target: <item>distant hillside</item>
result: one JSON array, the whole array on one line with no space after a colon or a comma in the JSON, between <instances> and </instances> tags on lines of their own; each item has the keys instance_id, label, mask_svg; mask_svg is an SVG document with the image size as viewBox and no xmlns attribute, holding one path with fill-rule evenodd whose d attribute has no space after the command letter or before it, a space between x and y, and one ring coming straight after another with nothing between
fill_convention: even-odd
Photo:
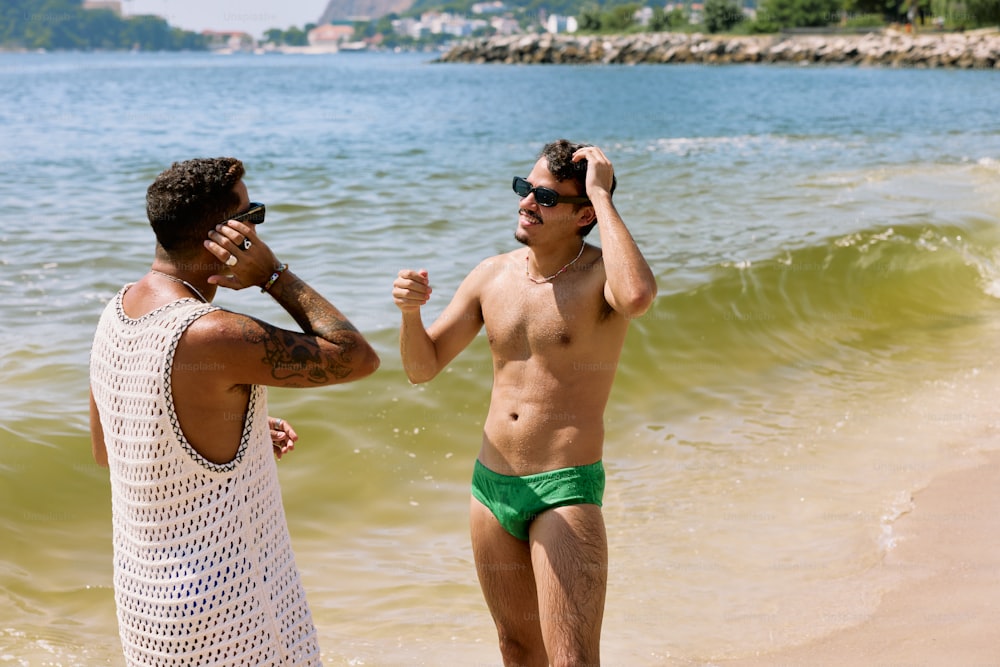
<instances>
[{"instance_id":1,"label":"distant hillside","mask_svg":"<svg viewBox=\"0 0 1000 667\"><path fill-rule=\"evenodd\" d=\"M402 13L408 10L414 4L414 0L330 0L319 20L318 25L348 20L374 20L392 13Z\"/></svg>"}]
</instances>

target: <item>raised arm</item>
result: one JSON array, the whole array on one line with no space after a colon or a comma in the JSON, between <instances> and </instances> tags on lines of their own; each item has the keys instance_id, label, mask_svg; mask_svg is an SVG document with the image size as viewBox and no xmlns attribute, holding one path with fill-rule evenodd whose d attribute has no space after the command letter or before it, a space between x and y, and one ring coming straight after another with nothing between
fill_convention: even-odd
<instances>
[{"instance_id":1,"label":"raised arm","mask_svg":"<svg viewBox=\"0 0 1000 667\"><path fill-rule=\"evenodd\" d=\"M657 292L657 285L652 271L613 204L610 190L613 182L614 171L610 161L598 147L589 146L580 149L574 155L574 161L587 159L587 172L586 187L587 195L595 209L607 281L605 287L605 298L613 309L628 318L638 317L647 311L652 304Z\"/></svg>"},{"instance_id":2,"label":"raised arm","mask_svg":"<svg viewBox=\"0 0 1000 667\"><path fill-rule=\"evenodd\" d=\"M473 340L483 325L483 320L479 299L478 277L475 272L464 280L451 302L429 329L424 326L420 309L429 300L432 290L430 286L427 271L405 269L400 271L393 284L393 299L402 314L400 337L400 351L405 373L412 383L422 383L432 379Z\"/></svg>"},{"instance_id":3,"label":"raised arm","mask_svg":"<svg viewBox=\"0 0 1000 667\"><path fill-rule=\"evenodd\" d=\"M223 263L232 255L239 259L231 268L232 274L212 276L210 282L233 290L260 284L286 310L302 329L301 333L280 328L250 317L224 311L211 313L192 325L186 334L189 349L208 358L226 360L226 375L237 384L260 384L289 387L319 386L353 381L371 374L379 367L379 358L369 343L335 306L283 265L279 265L272 252L257 236L253 228L240 222L230 221L212 233L206 245ZM250 241L253 252L241 251L236 244L245 238Z\"/></svg>"}]
</instances>

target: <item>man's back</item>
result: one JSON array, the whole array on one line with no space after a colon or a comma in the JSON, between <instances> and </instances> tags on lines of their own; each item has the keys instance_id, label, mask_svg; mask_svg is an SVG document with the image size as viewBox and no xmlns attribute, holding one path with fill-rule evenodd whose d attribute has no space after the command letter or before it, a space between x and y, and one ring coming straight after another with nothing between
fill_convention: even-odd
<instances>
[{"instance_id":1,"label":"man's back","mask_svg":"<svg viewBox=\"0 0 1000 667\"><path fill-rule=\"evenodd\" d=\"M373 373L379 365L378 354L342 313L279 260L256 231L266 220L266 205L250 200L242 161L226 157L178 161L159 174L146 191L146 212L157 243L149 272L117 294L103 313L92 350L90 413L91 448L96 462L111 469L115 553L115 592L122 643L129 665L319 665L317 638L292 552L274 460L289 451L298 437L285 420L267 416L266 387L317 387L353 381ZM210 306L219 288L239 290L258 286L294 319L301 332Z\"/></svg>"},{"instance_id":2,"label":"man's back","mask_svg":"<svg viewBox=\"0 0 1000 667\"><path fill-rule=\"evenodd\" d=\"M178 341L190 324L214 309L193 299L176 300L137 318L128 317L121 304L124 289L110 302L100 321L91 354L92 393L101 416L111 477L115 557L115 591L123 648L128 664L178 664L180 658L191 664L320 664L316 636L291 549L268 432L266 388L257 386L251 388L235 458L220 464L202 457L187 441L176 417L171 381Z\"/></svg>"}]
</instances>

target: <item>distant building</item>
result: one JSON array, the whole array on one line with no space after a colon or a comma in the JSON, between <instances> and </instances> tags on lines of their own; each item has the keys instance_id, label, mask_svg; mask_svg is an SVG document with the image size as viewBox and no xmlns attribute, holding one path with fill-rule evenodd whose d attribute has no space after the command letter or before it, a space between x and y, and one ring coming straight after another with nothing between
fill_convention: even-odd
<instances>
[{"instance_id":1,"label":"distant building","mask_svg":"<svg viewBox=\"0 0 1000 667\"><path fill-rule=\"evenodd\" d=\"M559 33L561 32L574 33L578 30L578 23L576 17L567 17L554 14L548 16L545 22L545 28L548 33Z\"/></svg>"},{"instance_id":2,"label":"distant building","mask_svg":"<svg viewBox=\"0 0 1000 667\"><path fill-rule=\"evenodd\" d=\"M490 25L498 35L510 35L522 32L518 21L509 17L493 17L490 21Z\"/></svg>"},{"instance_id":3,"label":"distant building","mask_svg":"<svg viewBox=\"0 0 1000 667\"><path fill-rule=\"evenodd\" d=\"M336 46L341 43L350 40L354 34L354 27L351 25L339 24L325 24L310 30L307 36L308 42L310 46L324 47Z\"/></svg>"},{"instance_id":4,"label":"distant building","mask_svg":"<svg viewBox=\"0 0 1000 667\"><path fill-rule=\"evenodd\" d=\"M633 17L636 22L637 23L642 26L647 26L652 18L653 14L653 9L649 7L642 7L634 13Z\"/></svg>"},{"instance_id":5,"label":"distant building","mask_svg":"<svg viewBox=\"0 0 1000 667\"><path fill-rule=\"evenodd\" d=\"M85 0L82 5L83 10L110 10L118 16L122 16L122 6L120 1L116 0Z\"/></svg>"},{"instance_id":6,"label":"distant building","mask_svg":"<svg viewBox=\"0 0 1000 667\"><path fill-rule=\"evenodd\" d=\"M491 2L480 2L472 5L470 9L473 14L498 14L503 13L507 9L505 4L500 0L495 0Z\"/></svg>"},{"instance_id":7,"label":"distant building","mask_svg":"<svg viewBox=\"0 0 1000 667\"><path fill-rule=\"evenodd\" d=\"M252 51L256 46L256 42L252 36L244 32L226 31L218 31L206 30L201 33L206 39L209 49L217 51L225 51L229 52L244 51Z\"/></svg>"},{"instance_id":8,"label":"distant building","mask_svg":"<svg viewBox=\"0 0 1000 667\"><path fill-rule=\"evenodd\" d=\"M430 34L430 28L414 18L410 17L400 19L392 20L391 24L395 33L413 38L418 40Z\"/></svg>"},{"instance_id":9,"label":"distant building","mask_svg":"<svg viewBox=\"0 0 1000 667\"><path fill-rule=\"evenodd\" d=\"M421 15L421 23L429 27L431 34L446 34L458 37L465 37L471 35L476 29L486 27L488 23L481 19L470 19L446 12L429 12Z\"/></svg>"},{"instance_id":10,"label":"distant building","mask_svg":"<svg viewBox=\"0 0 1000 667\"><path fill-rule=\"evenodd\" d=\"M433 34L446 34L458 37L464 37L472 34L477 30L484 29L499 18L495 16L490 23L482 19L471 19L445 12L433 12L425 12L418 20L411 17L393 20L391 24L397 34L404 35L417 39Z\"/></svg>"}]
</instances>

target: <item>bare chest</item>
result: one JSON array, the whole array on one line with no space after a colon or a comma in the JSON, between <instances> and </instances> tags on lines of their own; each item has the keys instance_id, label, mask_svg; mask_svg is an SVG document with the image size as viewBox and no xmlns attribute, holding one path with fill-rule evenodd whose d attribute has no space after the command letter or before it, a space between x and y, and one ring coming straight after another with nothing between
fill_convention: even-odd
<instances>
[{"instance_id":1,"label":"bare chest","mask_svg":"<svg viewBox=\"0 0 1000 667\"><path fill-rule=\"evenodd\" d=\"M501 361L523 360L535 355L555 356L562 353L571 354L591 344L602 323L603 294L585 281L566 281L561 284L549 283L538 285L525 280L503 289L494 289L483 301L483 315L485 327L494 356Z\"/></svg>"}]
</instances>

